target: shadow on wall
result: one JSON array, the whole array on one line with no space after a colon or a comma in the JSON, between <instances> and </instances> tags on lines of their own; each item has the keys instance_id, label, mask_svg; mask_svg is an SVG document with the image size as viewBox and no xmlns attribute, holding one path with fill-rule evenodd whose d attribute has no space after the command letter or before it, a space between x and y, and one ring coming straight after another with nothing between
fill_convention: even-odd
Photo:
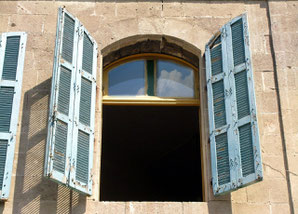
<instances>
[{"instance_id":1,"label":"shadow on wall","mask_svg":"<svg viewBox=\"0 0 298 214\"><path fill-rule=\"evenodd\" d=\"M49 109L48 109L50 97L51 85L51 79L48 79L25 93L24 97L23 112L21 128L21 136L19 146L15 186L13 204L13 213L22 213L26 214L43 213L56 213L60 214L65 213L84 213L86 209L86 197L79 194L63 186L57 184L43 177L44 163L44 158L46 145L47 129L47 125Z\"/></svg>"}]
</instances>

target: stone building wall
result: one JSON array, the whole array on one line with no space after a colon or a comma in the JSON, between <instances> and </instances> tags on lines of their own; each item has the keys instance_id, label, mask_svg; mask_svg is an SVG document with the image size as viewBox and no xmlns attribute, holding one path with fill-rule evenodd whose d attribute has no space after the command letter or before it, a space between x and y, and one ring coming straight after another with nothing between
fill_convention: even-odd
<instances>
[{"instance_id":1,"label":"stone building wall","mask_svg":"<svg viewBox=\"0 0 298 214\"><path fill-rule=\"evenodd\" d=\"M258 213L267 214L298 212L298 69L298 3L294 1L218 1L162 0L137 0L106 1L98 0L54 1L0 1L0 32L26 31L28 35L23 79L22 96L10 196L8 201L0 204L0 213L114 213L118 214L139 213L184 213ZM213 197L210 183L205 181L205 202L99 202L100 121L101 107L97 104L96 130L96 140L94 157L93 196L86 197L48 180L43 177L44 158L47 130L47 121L53 62L58 6L63 6L81 21L98 43L99 51L120 40L132 36L150 34L167 35L176 37L198 48L203 54L205 45L213 35L226 23L234 17L246 12L248 16L255 86L263 164L264 180L258 183L221 197ZM206 151L204 159L206 181L211 178L209 150L206 138L208 131L206 127L203 145ZM206 103L202 102L202 114L207 116ZM204 83L204 73L200 74L202 86ZM207 99L203 92L202 101ZM102 65L98 62L98 68ZM101 99L99 94L97 100Z\"/></svg>"}]
</instances>

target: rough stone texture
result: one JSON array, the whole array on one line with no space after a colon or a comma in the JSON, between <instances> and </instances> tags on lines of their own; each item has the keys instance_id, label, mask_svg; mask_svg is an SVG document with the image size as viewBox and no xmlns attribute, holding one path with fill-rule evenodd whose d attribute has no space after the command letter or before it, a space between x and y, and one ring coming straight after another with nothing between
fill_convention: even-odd
<instances>
[{"instance_id":1,"label":"rough stone texture","mask_svg":"<svg viewBox=\"0 0 298 214\"><path fill-rule=\"evenodd\" d=\"M28 37L25 61L21 105L10 197L7 202L0 204L0 212L7 213L115 213L119 214L154 213L260 213L264 214L289 213L292 205L298 213L298 143L298 52L298 3L294 1L270 1L268 9L266 1L166 1L112 1L92 0L48 1L0 1L0 32L15 31L24 31L28 33ZM211 173L207 126L202 127L202 140L205 187L205 202L99 202L100 151L101 109L99 102L96 111L96 136L94 156L93 193L92 197L86 197L48 180L43 177L44 156L47 131L47 120L53 61L56 28L57 10L59 6L63 6L81 21L96 40L102 55L107 56L121 47L136 43L127 38L146 38L147 34L175 37L183 42L185 49L200 57L197 50L203 55L206 43L219 28L234 17L245 12L248 14L257 106L264 174L264 180L257 184L252 185L221 197L213 197L210 184ZM208 124L205 84L204 63L201 58L200 69L201 119L203 124ZM287 160L289 169L289 182L286 176L285 159ZM277 91L281 94L281 113L279 109ZM280 112L283 120L284 130L280 130ZM100 80L98 84L97 92L101 91ZM268 19L267 12L270 12L271 26ZM272 54L276 59L276 68L274 64ZM293 197L289 197L289 186ZM272 33L273 43L271 44L270 33ZM98 92L97 101L102 97ZM102 66L98 59L98 67ZM98 80L102 78L98 72ZM282 134L284 134L285 142L283 142Z\"/></svg>"}]
</instances>

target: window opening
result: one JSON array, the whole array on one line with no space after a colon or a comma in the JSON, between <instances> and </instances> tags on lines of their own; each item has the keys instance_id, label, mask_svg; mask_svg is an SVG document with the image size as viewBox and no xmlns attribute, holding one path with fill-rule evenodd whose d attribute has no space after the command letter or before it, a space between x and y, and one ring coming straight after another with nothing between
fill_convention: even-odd
<instances>
[{"instance_id":1,"label":"window opening","mask_svg":"<svg viewBox=\"0 0 298 214\"><path fill-rule=\"evenodd\" d=\"M103 108L103 126L100 187L100 201L203 201L201 156L200 143L199 110L198 87L197 68L175 58L163 55L143 54L122 59L105 68L103 77L104 85Z\"/></svg>"}]
</instances>

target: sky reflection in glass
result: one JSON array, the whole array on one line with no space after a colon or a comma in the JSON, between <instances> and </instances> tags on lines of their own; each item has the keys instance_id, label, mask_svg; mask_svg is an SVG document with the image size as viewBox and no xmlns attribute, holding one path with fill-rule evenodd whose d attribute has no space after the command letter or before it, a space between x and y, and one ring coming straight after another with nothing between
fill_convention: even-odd
<instances>
[{"instance_id":1,"label":"sky reflection in glass","mask_svg":"<svg viewBox=\"0 0 298 214\"><path fill-rule=\"evenodd\" d=\"M128 62L119 66L118 66L110 71L109 70L108 76L109 84L108 92L110 96L117 95L129 96L133 96L144 95L145 79L145 61L143 60L138 60L136 61Z\"/></svg>"},{"instance_id":2,"label":"sky reflection in glass","mask_svg":"<svg viewBox=\"0 0 298 214\"><path fill-rule=\"evenodd\" d=\"M182 65L172 62L173 61L157 60L157 86L156 90L157 96L162 97L177 97L194 98L194 75L192 69Z\"/></svg>"}]
</instances>

